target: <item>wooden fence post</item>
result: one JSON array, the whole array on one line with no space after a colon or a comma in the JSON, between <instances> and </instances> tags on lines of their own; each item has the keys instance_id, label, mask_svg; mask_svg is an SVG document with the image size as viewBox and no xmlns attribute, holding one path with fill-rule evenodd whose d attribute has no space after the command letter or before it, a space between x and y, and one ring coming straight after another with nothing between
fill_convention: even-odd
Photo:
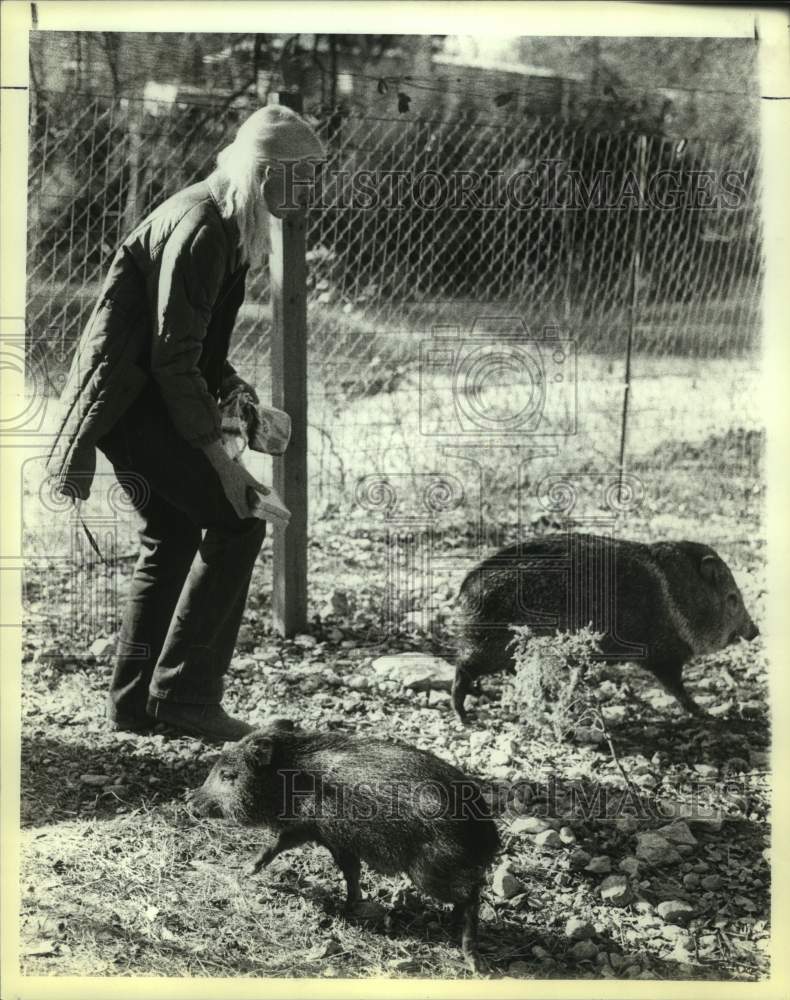
<instances>
[{"instance_id":1,"label":"wooden fence post","mask_svg":"<svg viewBox=\"0 0 790 1000\"><path fill-rule=\"evenodd\" d=\"M271 361L272 365L272 405L288 412L292 422L292 437L285 455L273 461L274 487L292 514L288 528L275 527L273 551L273 584L272 603L274 627L281 635L291 636L307 630L307 542L308 520L307 489L307 358L305 213L301 211L272 224L272 251L269 262L270 270L272 313ZM301 94L281 93L271 95L270 102L285 105L298 112L302 111Z\"/></svg>"}]
</instances>

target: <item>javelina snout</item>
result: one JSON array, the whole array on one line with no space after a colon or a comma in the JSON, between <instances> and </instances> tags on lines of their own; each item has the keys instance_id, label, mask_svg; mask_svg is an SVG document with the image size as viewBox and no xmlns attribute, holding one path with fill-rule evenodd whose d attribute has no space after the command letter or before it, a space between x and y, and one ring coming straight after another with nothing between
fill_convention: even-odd
<instances>
[{"instance_id":1,"label":"javelina snout","mask_svg":"<svg viewBox=\"0 0 790 1000\"><path fill-rule=\"evenodd\" d=\"M223 815L243 823L260 823L279 833L275 844L260 851L252 864L253 873L266 866L282 852L312 842L327 848L346 879L348 906L353 908L362 898L359 884L361 861L383 874L407 873L422 892L455 905L455 914L462 924L462 949L471 968L479 968L476 942L479 896L486 870L500 846L497 830L478 783L427 751L378 739L316 733L255 732L223 751L201 789L194 794L197 808L219 808Z\"/></svg>"},{"instance_id":2,"label":"javelina snout","mask_svg":"<svg viewBox=\"0 0 790 1000\"><path fill-rule=\"evenodd\" d=\"M268 731L252 733L245 739L226 748L217 759L202 786L188 793L187 802L190 812L199 817L213 816L226 818L242 825L262 823L265 818L261 812L262 802L256 791L271 756L271 741Z\"/></svg>"},{"instance_id":3,"label":"javelina snout","mask_svg":"<svg viewBox=\"0 0 790 1000\"><path fill-rule=\"evenodd\" d=\"M228 745L218 758L202 786L187 793L186 800L189 811L196 816L223 817L242 824L255 824L263 821L257 806L256 785L256 776L261 774L271 756L271 744L267 737L276 732L293 732L295 728L294 721L277 717L269 721L252 735L253 739Z\"/></svg>"}]
</instances>

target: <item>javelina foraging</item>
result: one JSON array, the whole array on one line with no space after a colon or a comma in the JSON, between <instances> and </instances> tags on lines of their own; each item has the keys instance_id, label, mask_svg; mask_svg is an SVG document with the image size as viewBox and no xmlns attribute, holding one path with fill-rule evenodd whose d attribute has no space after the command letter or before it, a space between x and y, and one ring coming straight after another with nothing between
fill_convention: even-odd
<instances>
[{"instance_id":1,"label":"javelina foraging","mask_svg":"<svg viewBox=\"0 0 790 1000\"><path fill-rule=\"evenodd\" d=\"M604 635L600 645L602 661L634 661L643 664L690 713L705 715L683 686L682 668L691 657L717 651L741 637L751 641L759 633L744 606L742 596L726 563L709 546L687 541L646 544L586 534L562 533L516 544L499 551L473 568L462 582L457 607L457 665L451 700L458 719L466 721L464 702L472 684L479 676L515 669L508 646L513 638L510 625L528 625L537 635L578 629L587 626Z\"/></svg>"},{"instance_id":2,"label":"javelina foraging","mask_svg":"<svg viewBox=\"0 0 790 1000\"><path fill-rule=\"evenodd\" d=\"M278 832L277 843L260 851L251 869L254 874L282 852L310 842L327 847L346 880L348 907L361 901L359 882L361 860L382 874L407 873L420 890L442 901L455 903L454 917L462 923L462 949L469 966L478 970L477 929L479 895L485 872L500 846L497 830L478 785L460 771L426 751L375 738L333 734L283 732L280 728L255 731L223 751L203 785L190 795L191 809L200 815L216 812L242 824L261 824Z\"/></svg>"}]
</instances>

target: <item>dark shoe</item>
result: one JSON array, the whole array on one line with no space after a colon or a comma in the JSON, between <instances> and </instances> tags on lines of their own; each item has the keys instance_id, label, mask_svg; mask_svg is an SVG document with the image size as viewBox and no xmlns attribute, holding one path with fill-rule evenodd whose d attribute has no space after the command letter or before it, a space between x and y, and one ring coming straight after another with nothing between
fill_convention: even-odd
<instances>
[{"instance_id":1,"label":"dark shoe","mask_svg":"<svg viewBox=\"0 0 790 1000\"><path fill-rule=\"evenodd\" d=\"M109 703L106 709L106 717L111 731L118 732L127 732L137 734L143 734L150 733L156 725L155 721L148 715L126 715L116 711L113 704Z\"/></svg>"},{"instance_id":2,"label":"dark shoe","mask_svg":"<svg viewBox=\"0 0 790 1000\"><path fill-rule=\"evenodd\" d=\"M228 742L237 741L253 731L255 727L228 715L220 705L185 704L158 699L148 698L147 711L153 724L161 723L187 735L213 742Z\"/></svg>"}]
</instances>

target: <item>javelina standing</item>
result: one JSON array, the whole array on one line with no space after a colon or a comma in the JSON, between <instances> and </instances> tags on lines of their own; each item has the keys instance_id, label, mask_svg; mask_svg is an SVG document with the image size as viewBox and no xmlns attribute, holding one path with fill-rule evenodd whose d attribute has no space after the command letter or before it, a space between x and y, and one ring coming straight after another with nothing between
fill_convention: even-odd
<instances>
[{"instance_id":1,"label":"javelina standing","mask_svg":"<svg viewBox=\"0 0 790 1000\"><path fill-rule=\"evenodd\" d=\"M213 811L244 824L262 824L279 832L275 845L261 850L252 867L253 874L283 851L311 842L327 847L346 879L348 907L353 907L361 898L359 882L361 860L383 874L408 873L416 886L427 894L455 905L455 916L462 924L462 949L472 969L478 969L477 922L480 890L487 868L500 846L497 830L478 785L460 771L426 751L374 738L329 734L283 732L280 728L255 731L222 752L203 785L189 796L193 812L204 815Z\"/></svg>"},{"instance_id":2,"label":"javelina standing","mask_svg":"<svg viewBox=\"0 0 790 1000\"><path fill-rule=\"evenodd\" d=\"M726 563L708 546L687 541L646 544L586 534L562 533L512 545L478 564L463 580L457 606L457 666L452 695L453 711L465 723L464 701L473 681L483 675L514 669L509 644L513 638L510 625L528 625L538 634L575 630L589 625L604 636L600 645L603 661L636 661L647 667L690 713L704 714L682 685L683 665L694 656L720 650L741 636L751 641L759 632L743 605L742 596Z\"/></svg>"}]
</instances>

